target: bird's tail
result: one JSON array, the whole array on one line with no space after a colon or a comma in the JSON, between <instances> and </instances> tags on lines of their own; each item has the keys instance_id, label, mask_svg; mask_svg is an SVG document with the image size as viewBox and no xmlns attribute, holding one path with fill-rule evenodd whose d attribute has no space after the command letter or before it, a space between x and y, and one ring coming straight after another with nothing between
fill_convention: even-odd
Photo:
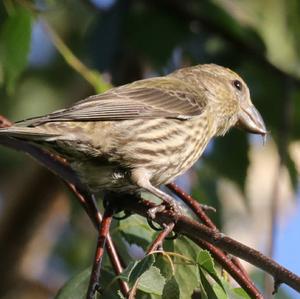
<instances>
[{"instance_id":1,"label":"bird's tail","mask_svg":"<svg viewBox=\"0 0 300 299\"><path fill-rule=\"evenodd\" d=\"M27 127L11 126L13 127L1 128L0 129L0 138L1 136L12 137L17 138L25 140L40 141L49 141L54 138L54 139L60 135L56 133L46 132L44 129L36 127Z\"/></svg>"}]
</instances>

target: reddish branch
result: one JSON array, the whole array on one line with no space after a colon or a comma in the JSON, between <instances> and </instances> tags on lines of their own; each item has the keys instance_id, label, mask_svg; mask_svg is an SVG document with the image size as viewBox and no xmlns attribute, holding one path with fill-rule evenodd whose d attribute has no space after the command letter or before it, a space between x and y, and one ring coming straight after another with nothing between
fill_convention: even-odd
<instances>
[{"instance_id":1,"label":"reddish branch","mask_svg":"<svg viewBox=\"0 0 300 299\"><path fill-rule=\"evenodd\" d=\"M163 242L166 238L172 231L175 225L175 223L170 223L167 225L164 224L164 226L165 226L162 232L160 232L158 236L156 238L152 243L148 249L147 252L147 254L149 254L154 251L161 249L162 247Z\"/></svg>"},{"instance_id":2,"label":"reddish branch","mask_svg":"<svg viewBox=\"0 0 300 299\"><path fill-rule=\"evenodd\" d=\"M76 196L82 206L91 220L95 227L98 232L98 240L97 244L95 260L98 260L100 266L102 257L103 253L103 250L99 256L99 252L104 244L107 251L115 273L117 276L121 274L123 270L123 267L121 263L120 257L115 247L109 232L109 227L103 228L103 225L107 224L107 220L103 223L103 218L97 207L95 199L91 193L85 190L79 190L73 185L67 182L66 184ZM120 279L118 280L121 292L125 297L129 291L129 287L127 283ZM103 243L99 241L100 236L103 236L103 229L107 230L106 239L102 239ZM89 287L88 293L91 293L91 288ZM97 273L95 268L91 271ZM90 287L92 282L92 278L91 276ZM98 266L97 271L101 271Z\"/></svg>"},{"instance_id":3,"label":"reddish branch","mask_svg":"<svg viewBox=\"0 0 300 299\"><path fill-rule=\"evenodd\" d=\"M102 221L98 233L98 237L94 261L90 279L87 295L87 299L93 299L96 291L99 291L100 287L99 283L100 279L100 272L104 250L105 245L111 224L113 215L113 211L109 208L107 208L104 213Z\"/></svg>"},{"instance_id":4,"label":"reddish branch","mask_svg":"<svg viewBox=\"0 0 300 299\"><path fill-rule=\"evenodd\" d=\"M243 267L238 259L234 257L230 259L226 258L226 254L216 247L206 242L203 242L203 246L210 251L216 260L220 261L220 263L232 276L236 281L255 296L255 298L262 298L262 296L250 278L248 274ZM201 204L180 188L174 183L171 183L166 186L184 201L188 206L205 225L210 228L218 232L219 232L216 226L203 210Z\"/></svg>"},{"instance_id":5,"label":"reddish branch","mask_svg":"<svg viewBox=\"0 0 300 299\"><path fill-rule=\"evenodd\" d=\"M194 199L188 194L185 192L174 183L171 183L166 186L170 189L170 190L183 200L188 206L197 216L201 221L209 227L213 229L217 229L215 225L212 221L206 214L203 210L200 203Z\"/></svg>"},{"instance_id":6,"label":"reddish branch","mask_svg":"<svg viewBox=\"0 0 300 299\"><path fill-rule=\"evenodd\" d=\"M241 285L249 294L253 298L260 298L253 288L245 280L245 275L234 263L230 262L228 257L221 251L223 255L216 254L216 249L224 251L241 258L271 274L274 278L276 284L285 283L294 289L300 292L300 278L296 275L259 252L236 241L224 235L214 228L208 227L209 220L201 220L207 224L202 224L183 215L175 215L168 211L163 211L156 214L154 221L162 225L169 225L175 223L174 230L178 233L185 235L200 246L206 248L212 252L218 261ZM4 145L8 147L28 153L45 166L68 182L71 188L76 190L76 193L88 214L98 229L101 218L99 212L94 204L93 200L86 200L86 194L82 195L82 191L86 190L85 186L80 182L75 172L66 164L38 148L23 141L2 137L0 137L0 144ZM118 209L122 209L136 213L146 217L148 209L154 207L153 203L143 200L136 201L131 197L122 197L122 199L113 199ZM118 257L114 249L114 253L110 252L113 245L109 236L107 243L110 246L106 246L109 255L114 265ZM0 117L0 122L9 124L4 117ZM122 270L121 263L119 262L119 268L115 270L117 274Z\"/></svg>"}]
</instances>

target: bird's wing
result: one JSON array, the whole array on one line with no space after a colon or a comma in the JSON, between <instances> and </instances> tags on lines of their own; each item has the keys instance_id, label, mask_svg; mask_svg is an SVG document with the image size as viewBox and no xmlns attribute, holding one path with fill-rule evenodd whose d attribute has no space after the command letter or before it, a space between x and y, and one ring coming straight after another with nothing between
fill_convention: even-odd
<instances>
[{"instance_id":1,"label":"bird's wing","mask_svg":"<svg viewBox=\"0 0 300 299\"><path fill-rule=\"evenodd\" d=\"M34 126L47 122L68 121L100 121L123 120L139 118L169 118L188 119L193 116L201 114L206 103L204 95L194 88L178 79L167 77L159 77L155 78L137 81L133 83L114 88L102 94L91 96L77 103L69 108L57 111L41 117L27 120L27 125Z\"/></svg>"}]
</instances>

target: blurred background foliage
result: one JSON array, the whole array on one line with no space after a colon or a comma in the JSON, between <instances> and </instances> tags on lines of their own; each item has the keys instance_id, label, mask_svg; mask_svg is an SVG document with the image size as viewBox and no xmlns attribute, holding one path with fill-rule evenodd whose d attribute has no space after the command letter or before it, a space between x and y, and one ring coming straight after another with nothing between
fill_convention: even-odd
<instances>
[{"instance_id":1,"label":"blurred background foliage","mask_svg":"<svg viewBox=\"0 0 300 299\"><path fill-rule=\"evenodd\" d=\"M253 101L262 114L271 133L266 147L272 147L275 166L287 176L287 183L292 193L297 190L297 157L288 149L300 138L300 2L296 0L285 1L281 0L260 1L256 0L155 0L151 1L135 0L17 0L3 0L0 5L0 113L12 120L17 120L49 112L63 107L97 92L102 92L107 88L151 76L164 75L180 67L204 63L215 63L232 68L244 78L250 87ZM0 147L0 257L1 261L0 286L2 298L48 298L54 295L66 280L90 265L94 251L95 232L76 201L52 175L21 155ZM215 139L208 148L203 159L186 175L177 181L187 190L191 192L200 200L217 208L217 212L212 216L219 227L226 229L226 223L236 217L222 201L222 190L227 190L222 182L241 195L250 223L252 204L249 200L249 187L247 182L251 168L251 150L260 151L262 142L234 129L227 137ZM142 256L141 247L145 249L153 237L153 232L139 218L127 222L115 223L112 233L126 261L133 255ZM268 206L260 205L260 216L269 219L266 229L253 234L261 235L255 246L271 254L274 250L274 238L279 204L276 187L283 180L278 174L278 180L274 179L274 192ZM277 298L296 298L294 294L288 291ZM270 196L263 193L264 189L258 189L261 200ZM263 287L262 278L256 278ZM243 232L243 241L248 229Z\"/></svg>"}]
</instances>

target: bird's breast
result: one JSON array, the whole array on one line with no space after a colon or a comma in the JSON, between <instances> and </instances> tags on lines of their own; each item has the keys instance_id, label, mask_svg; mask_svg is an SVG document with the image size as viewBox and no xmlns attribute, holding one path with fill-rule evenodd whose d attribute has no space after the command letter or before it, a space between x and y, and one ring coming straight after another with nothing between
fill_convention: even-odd
<instances>
[{"instance_id":1,"label":"bird's breast","mask_svg":"<svg viewBox=\"0 0 300 299\"><path fill-rule=\"evenodd\" d=\"M198 160L210 139L211 135L210 125L206 114L205 113L200 116L185 121L173 119L160 119L127 121L122 125L122 129L119 135L115 153L121 163L127 167L132 168L137 168L142 167L147 169L151 175L151 181L153 185L165 184L184 172L188 169ZM126 126L126 132L123 131ZM120 130L116 127L116 131Z\"/></svg>"}]
</instances>

